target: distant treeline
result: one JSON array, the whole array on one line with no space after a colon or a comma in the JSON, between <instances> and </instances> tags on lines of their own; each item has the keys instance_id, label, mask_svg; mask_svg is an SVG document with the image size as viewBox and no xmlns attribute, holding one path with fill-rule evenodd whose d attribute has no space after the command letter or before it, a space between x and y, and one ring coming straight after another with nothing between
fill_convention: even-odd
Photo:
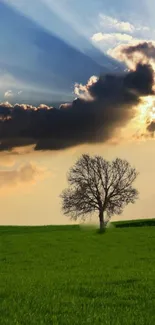
<instances>
[{"instance_id":1,"label":"distant treeline","mask_svg":"<svg viewBox=\"0 0 155 325\"><path fill-rule=\"evenodd\" d=\"M111 223L117 228L121 228L132 227L138 227L151 226L155 226L155 219L144 219L139 220L133 220L129 221L115 222Z\"/></svg>"}]
</instances>

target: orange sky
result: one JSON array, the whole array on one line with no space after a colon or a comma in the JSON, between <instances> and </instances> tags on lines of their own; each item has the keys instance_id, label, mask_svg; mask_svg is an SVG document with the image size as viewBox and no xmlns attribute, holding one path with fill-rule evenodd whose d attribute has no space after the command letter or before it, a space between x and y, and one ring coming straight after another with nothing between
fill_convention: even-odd
<instances>
[{"instance_id":1,"label":"orange sky","mask_svg":"<svg viewBox=\"0 0 155 325\"><path fill-rule=\"evenodd\" d=\"M148 140L146 141L120 144L118 145L103 145L83 146L63 151L55 152L43 152L8 155L1 153L0 156L1 165L0 182L1 208L0 225L34 225L57 224L67 224L71 223L68 217L64 216L61 211L61 202L58 196L66 186L66 174L69 168L82 153L98 154L108 159L112 159L118 157L127 159L140 173L135 184L140 192L140 199L133 205L129 205L124 211L123 215L118 217L116 216L112 219L150 218L155 217L155 194L154 181L155 175L154 168L155 164L154 145L154 140ZM6 176L6 172L11 171L11 178ZM98 221L97 218L93 220Z\"/></svg>"}]
</instances>

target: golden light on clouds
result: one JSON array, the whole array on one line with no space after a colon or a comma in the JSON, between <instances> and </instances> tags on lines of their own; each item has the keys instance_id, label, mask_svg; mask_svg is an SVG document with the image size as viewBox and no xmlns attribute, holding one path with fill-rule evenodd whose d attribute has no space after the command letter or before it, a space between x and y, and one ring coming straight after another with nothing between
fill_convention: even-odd
<instances>
[{"instance_id":1,"label":"golden light on clouds","mask_svg":"<svg viewBox=\"0 0 155 325\"><path fill-rule=\"evenodd\" d=\"M142 140L142 141L147 138L148 139L152 139L152 135L151 133L147 131L147 127L151 122L155 121L155 96L144 96L146 97L141 97L141 103L135 107L135 117L128 123L127 128L123 129L122 134L123 134L125 138L129 139L129 141Z\"/></svg>"},{"instance_id":2,"label":"golden light on clouds","mask_svg":"<svg viewBox=\"0 0 155 325\"><path fill-rule=\"evenodd\" d=\"M121 128L119 126L116 130L112 138L107 141L106 144L113 145L120 145L124 143L131 142L144 141L145 139L150 140L152 139L153 135L147 130L147 126L151 124L151 122L155 122L155 96L147 96L139 98L141 99L141 103L136 106L132 108L135 112L135 117L130 120L126 126Z\"/></svg>"},{"instance_id":3,"label":"golden light on clouds","mask_svg":"<svg viewBox=\"0 0 155 325\"><path fill-rule=\"evenodd\" d=\"M147 131L146 126L150 124L150 123L155 121L155 96L149 96L141 98L141 104L137 106L138 111L138 115L136 119L135 120L137 124L139 131L143 134L141 135L147 136Z\"/></svg>"},{"instance_id":4,"label":"golden light on clouds","mask_svg":"<svg viewBox=\"0 0 155 325\"><path fill-rule=\"evenodd\" d=\"M110 49L109 48L108 54L112 57L117 60L125 63L130 70L135 70L137 66L137 64L141 63L142 64L147 64L149 63L152 67L155 72L155 60L154 56L148 58L147 54L148 53L144 51L142 52L138 49L131 53L127 53L126 50L128 50L129 46L129 44L120 44L114 48ZM152 40L148 41L136 39L131 42L130 43L130 47L134 47L143 46L143 44L147 43L149 49L152 45L153 48L155 45L155 41Z\"/></svg>"}]
</instances>

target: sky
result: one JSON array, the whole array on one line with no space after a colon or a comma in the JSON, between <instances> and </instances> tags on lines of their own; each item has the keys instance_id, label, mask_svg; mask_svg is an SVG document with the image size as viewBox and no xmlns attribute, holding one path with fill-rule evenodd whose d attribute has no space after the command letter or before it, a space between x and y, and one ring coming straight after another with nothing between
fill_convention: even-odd
<instances>
[{"instance_id":1,"label":"sky","mask_svg":"<svg viewBox=\"0 0 155 325\"><path fill-rule=\"evenodd\" d=\"M140 194L139 199L134 205L130 205L126 208L121 216L114 216L112 220L146 218L155 218L155 192L153 180L155 176L154 168L155 164L154 143L155 119L155 25L154 21L155 4L153 0L142 0L140 4L136 1L106 0L58 0L0 0L0 79L0 190L1 206L0 225L30 225L71 224L69 217L62 215L60 194L67 185L66 176L69 169L83 153L98 154L109 160L119 157L127 160L140 172L135 184ZM97 216L93 216L93 222L98 222Z\"/></svg>"}]
</instances>

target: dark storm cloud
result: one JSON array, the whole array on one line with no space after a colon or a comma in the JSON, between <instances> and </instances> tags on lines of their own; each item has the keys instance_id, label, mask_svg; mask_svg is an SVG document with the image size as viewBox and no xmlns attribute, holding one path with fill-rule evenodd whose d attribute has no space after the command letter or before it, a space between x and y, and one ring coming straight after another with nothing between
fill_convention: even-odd
<instances>
[{"instance_id":1,"label":"dark storm cloud","mask_svg":"<svg viewBox=\"0 0 155 325\"><path fill-rule=\"evenodd\" d=\"M128 45L122 44L115 48L112 52L113 57L114 57L119 60L125 62L128 67L136 67L138 62L142 65L148 66L150 64L152 68L153 72L153 78L154 80L152 86L153 91L155 91L155 42L153 41L145 41L132 45ZM148 114L146 122L146 132L145 136L154 136L155 128L155 119L154 115L155 101L155 96L153 96L152 99L148 99L148 103L147 101L147 97L146 100L147 112ZM149 76L149 79L144 78L141 80L137 80L137 84L144 89L145 89L146 93L146 97L148 93L150 89L151 83L152 83ZM139 73L138 79L139 77L141 78ZM146 85L147 83L148 87L147 89ZM150 118L149 116L150 113Z\"/></svg>"},{"instance_id":2,"label":"dark storm cloud","mask_svg":"<svg viewBox=\"0 0 155 325\"><path fill-rule=\"evenodd\" d=\"M41 106L37 108L29 105L19 105L11 106L8 104L0 104L0 114L1 118L0 123L0 150L10 150L14 147L35 144L35 150L58 150L84 143L93 143L105 141L111 138L116 128L123 126L135 115L133 107L140 102L140 96L153 94L152 88L153 84L153 71L150 65L144 64L138 64L136 71L131 71L122 75L108 75L102 76L97 80L93 82L89 82L83 89L83 95L72 102L72 103L61 105L59 109L45 106Z\"/></svg>"},{"instance_id":3,"label":"dark storm cloud","mask_svg":"<svg viewBox=\"0 0 155 325\"><path fill-rule=\"evenodd\" d=\"M121 51L123 52L123 53L127 55L128 58L132 57L134 53L138 52L144 55L146 58L151 59L155 59L155 47L153 43L151 42L142 42L144 43L140 43L136 45L129 46Z\"/></svg>"},{"instance_id":4,"label":"dark storm cloud","mask_svg":"<svg viewBox=\"0 0 155 325\"><path fill-rule=\"evenodd\" d=\"M153 121L147 126L147 130L153 135L155 131L155 121Z\"/></svg>"}]
</instances>

